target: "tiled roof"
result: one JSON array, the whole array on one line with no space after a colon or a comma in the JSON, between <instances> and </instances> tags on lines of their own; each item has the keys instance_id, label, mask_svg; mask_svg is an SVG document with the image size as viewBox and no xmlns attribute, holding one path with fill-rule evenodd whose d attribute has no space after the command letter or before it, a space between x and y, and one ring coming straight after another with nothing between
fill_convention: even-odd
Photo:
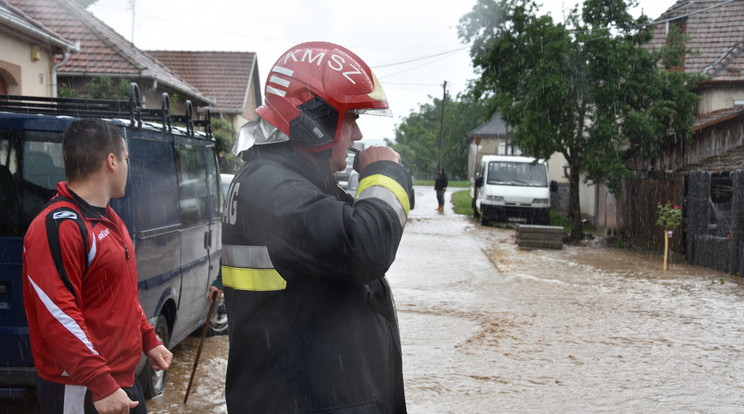
<instances>
[{"instance_id":1,"label":"tiled roof","mask_svg":"<svg viewBox=\"0 0 744 414\"><path fill-rule=\"evenodd\" d=\"M254 52L198 51L170 51L156 50L147 52L179 76L215 101L212 107L212 112L234 113L243 114L251 83L258 79L256 56Z\"/></svg>"},{"instance_id":2,"label":"tiled roof","mask_svg":"<svg viewBox=\"0 0 744 414\"><path fill-rule=\"evenodd\" d=\"M137 48L105 24L72 0L6 0L11 4L23 11L29 16L60 35L64 38L74 42L80 41L80 52L72 54L70 60L59 71L59 75L76 76L88 75L93 76L105 74L113 76L153 78L189 96L209 103L208 99L198 90L174 74L145 52Z\"/></svg>"},{"instance_id":3,"label":"tiled roof","mask_svg":"<svg viewBox=\"0 0 744 414\"><path fill-rule=\"evenodd\" d=\"M717 173L728 172L744 168L744 146L739 146L729 151L723 152L707 158L693 164L689 164L685 166L682 172L684 174L690 171L699 170L708 171L712 173Z\"/></svg>"},{"instance_id":4,"label":"tiled roof","mask_svg":"<svg viewBox=\"0 0 744 414\"><path fill-rule=\"evenodd\" d=\"M73 43L68 41L30 17L20 10L10 4L5 0L0 0L0 27L13 29L35 39L43 41L55 46L63 49L74 50L75 47Z\"/></svg>"},{"instance_id":5,"label":"tiled roof","mask_svg":"<svg viewBox=\"0 0 744 414\"><path fill-rule=\"evenodd\" d=\"M715 111L696 117L693 127L693 131L698 131L720 123L732 119L744 116L744 106L735 106L737 107L728 108Z\"/></svg>"},{"instance_id":6,"label":"tiled roof","mask_svg":"<svg viewBox=\"0 0 744 414\"><path fill-rule=\"evenodd\" d=\"M667 29L667 24L673 24L681 18L686 18L686 34L688 38L686 46L691 52L685 56L685 72L696 73L711 76L713 81L744 81L744 5L744 1L738 0L681 0L676 3L655 21L659 22L654 29L654 40L649 44L658 50L665 44Z\"/></svg>"},{"instance_id":7,"label":"tiled roof","mask_svg":"<svg viewBox=\"0 0 744 414\"><path fill-rule=\"evenodd\" d=\"M507 134L512 132L510 128L508 128L505 122L501 117L500 113L495 113L491 119L487 122L481 125L468 133L468 137L471 138L479 135L483 137L488 137L503 136Z\"/></svg>"}]
</instances>

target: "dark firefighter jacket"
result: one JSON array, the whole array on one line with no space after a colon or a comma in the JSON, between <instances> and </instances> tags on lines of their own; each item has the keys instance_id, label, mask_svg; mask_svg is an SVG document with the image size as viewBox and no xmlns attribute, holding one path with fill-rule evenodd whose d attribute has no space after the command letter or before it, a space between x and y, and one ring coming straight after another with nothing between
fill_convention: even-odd
<instances>
[{"instance_id":1,"label":"dark firefighter jacket","mask_svg":"<svg viewBox=\"0 0 744 414\"><path fill-rule=\"evenodd\" d=\"M383 161L370 164L361 176L356 201L335 184L326 162L322 168L291 149L290 144L273 144L251 148L245 158L246 162L234 179L228 191L223 220L223 244L222 273L229 324L229 355L226 382L227 411L236 413L405 413L400 341L392 294L384 275L394 260L408 213L410 176L400 164Z\"/></svg>"}]
</instances>

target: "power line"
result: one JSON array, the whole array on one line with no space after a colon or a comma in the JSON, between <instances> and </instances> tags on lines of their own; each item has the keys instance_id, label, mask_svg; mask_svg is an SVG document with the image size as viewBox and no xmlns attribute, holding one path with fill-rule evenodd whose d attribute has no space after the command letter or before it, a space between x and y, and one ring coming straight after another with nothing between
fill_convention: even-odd
<instances>
[{"instance_id":1,"label":"power line","mask_svg":"<svg viewBox=\"0 0 744 414\"><path fill-rule=\"evenodd\" d=\"M405 64L414 62L428 59L440 56L452 54L460 51L469 49L471 47L467 46L468 47L462 47L443 52L412 59L387 64L377 65L375 67L376 69Z\"/></svg>"}]
</instances>

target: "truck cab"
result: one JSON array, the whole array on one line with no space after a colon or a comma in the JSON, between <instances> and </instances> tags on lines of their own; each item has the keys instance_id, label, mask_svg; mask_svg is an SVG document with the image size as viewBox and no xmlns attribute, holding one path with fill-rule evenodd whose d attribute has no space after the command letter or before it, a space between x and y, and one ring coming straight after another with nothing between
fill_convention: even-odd
<instances>
[{"instance_id":1,"label":"truck cab","mask_svg":"<svg viewBox=\"0 0 744 414\"><path fill-rule=\"evenodd\" d=\"M544 160L520 156L484 155L482 159L470 189L473 200L473 216L480 219L481 224L486 225L490 221L498 221L547 225L550 221L550 191L556 186L555 182L549 182L547 164Z\"/></svg>"}]
</instances>

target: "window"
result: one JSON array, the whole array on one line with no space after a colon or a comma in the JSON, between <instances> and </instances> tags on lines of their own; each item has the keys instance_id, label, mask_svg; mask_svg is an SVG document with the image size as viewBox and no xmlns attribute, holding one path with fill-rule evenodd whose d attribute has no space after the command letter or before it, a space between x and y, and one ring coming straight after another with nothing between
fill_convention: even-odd
<instances>
[{"instance_id":1,"label":"window","mask_svg":"<svg viewBox=\"0 0 744 414\"><path fill-rule=\"evenodd\" d=\"M61 134L48 132L36 131L0 130L0 212L5 218L0 226L0 236L20 236L24 234L31 221L41 208L56 192L57 183L66 180L61 148Z\"/></svg>"},{"instance_id":2,"label":"window","mask_svg":"<svg viewBox=\"0 0 744 414\"><path fill-rule=\"evenodd\" d=\"M535 164L506 161L491 161L488 167L488 184L503 185L524 186L547 187L547 176L544 164Z\"/></svg>"},{"instance_id":3,"label":"window","mask_svg":"<svg viewBox=\"0 0 744 414\"><path fill-rule=\"evenodd\" d=\"M207 203L208 196L203 157L202 153L190 147L183 147L178 150L179 168L178 178L180 214L182 226L186 227L206 222L208 216Z\"/></svg>"}]
</instances>

